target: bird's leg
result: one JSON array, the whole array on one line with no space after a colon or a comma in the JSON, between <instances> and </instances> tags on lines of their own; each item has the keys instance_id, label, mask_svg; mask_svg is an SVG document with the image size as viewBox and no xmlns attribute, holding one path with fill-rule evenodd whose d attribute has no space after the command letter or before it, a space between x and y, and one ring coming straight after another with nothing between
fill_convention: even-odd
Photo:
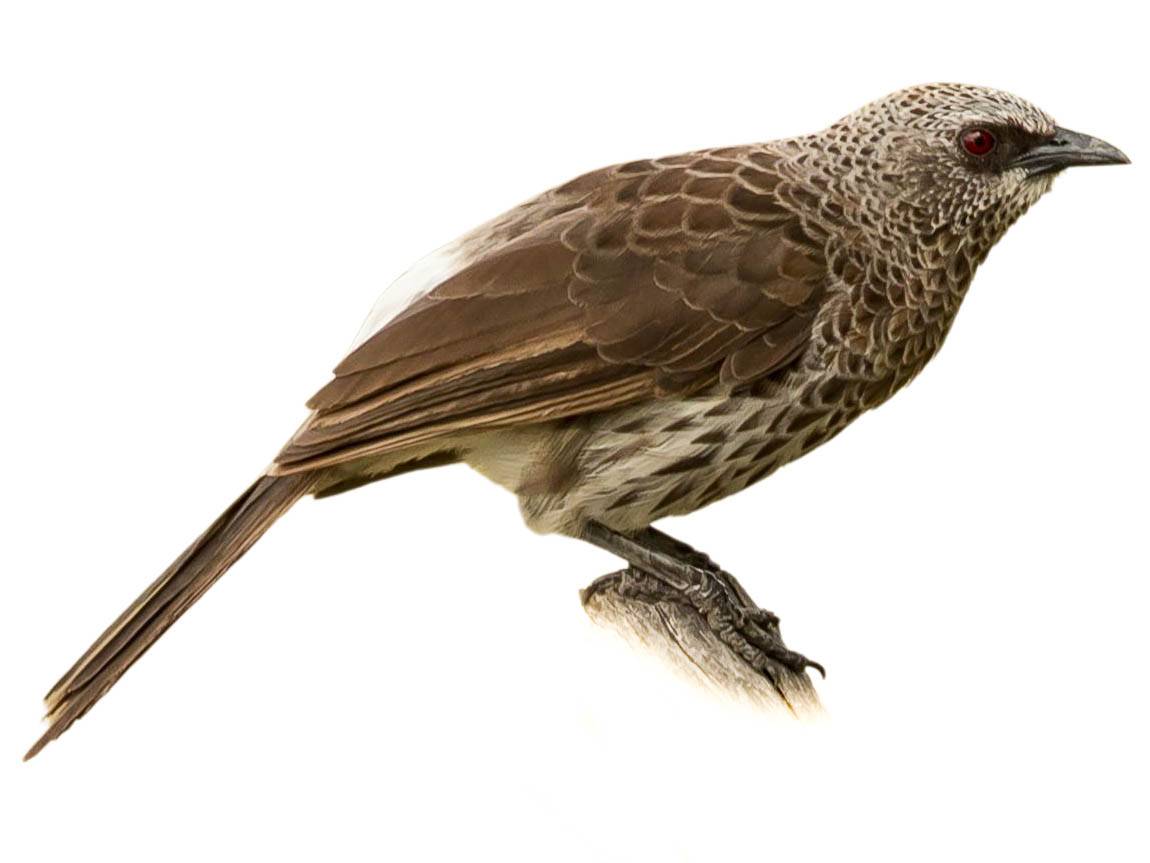
<instances>
[{"instance_id":1,"label":"bird's leg","mask_svg":"<svg viewBox=\"0 0 1150 863\"><path fill-rule=\"evenodd\" d=\"M672 602L694 609L720 641L760 672L769 676L769 664L774 663L800 675L810 666L825 675L823 667L786 647L779 632L778 617L756 606L736 579L703 554L683 543L650 527L632 535L622 534L594 521L584 528L584 539L627 560L630 565L626 570L596 580L583 593L584 605L597 592L611 587L621 596L649 603Z\"/></svg>"}]
</instances>

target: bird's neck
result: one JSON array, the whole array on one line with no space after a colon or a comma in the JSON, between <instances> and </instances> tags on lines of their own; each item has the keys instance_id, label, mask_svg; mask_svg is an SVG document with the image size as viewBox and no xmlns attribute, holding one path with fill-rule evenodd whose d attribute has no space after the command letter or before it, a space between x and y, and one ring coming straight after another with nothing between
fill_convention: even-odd
<instances>
[{"instance_id":1,"label":"bird's neck","mask_svg":"<svg viewBox=\"0 0 1150 863\"><path fill-rule=\"evenodd\" d=\"M862 382L871 391L867 400L874 406L910 381L941 348L982 257L960 249L934 266L923 266L919 260L901 250L849 241L830 245L831 286L816 323L812 360L838 376Z\"/></svg>"},{"instance_id":2,"label":"bird's neck","mask_svg":"<svg viewBox=\"0 0 1150 863\"><path fill-rule=\"evenodd\" d=\"M893 392L914 377L941 348L978 266L1007 229L1050 187L1048 182L1017 187L1012 194L989 207L964 209L946 197L912 194L922 187L904 172L883 163L878 154L849 153L818 136L780 143L776 168L782 179L776 193L800 217L805 232L823 245L828 266L828 290L816 323L810 361L846 378L863 381L877 390Z\"/></svg>"}]
</instances>

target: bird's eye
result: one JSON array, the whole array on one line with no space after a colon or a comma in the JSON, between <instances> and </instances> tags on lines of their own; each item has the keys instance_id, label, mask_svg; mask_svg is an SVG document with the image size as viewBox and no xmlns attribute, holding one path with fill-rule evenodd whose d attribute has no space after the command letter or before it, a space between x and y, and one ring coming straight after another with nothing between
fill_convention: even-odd
<instances>
[{"instance_id":1,"label":"bird's eye","mask_svg":"<svg viewBox=\"0 0 1150 863\"><path fill-rule=\"evenodd\" d=\"M964 149L973 156L980 157L986 156L994 150L997 142L995 136L985 128L973 128L964 132L961 138L961 142Z\"/></svg>"}]
</instances>

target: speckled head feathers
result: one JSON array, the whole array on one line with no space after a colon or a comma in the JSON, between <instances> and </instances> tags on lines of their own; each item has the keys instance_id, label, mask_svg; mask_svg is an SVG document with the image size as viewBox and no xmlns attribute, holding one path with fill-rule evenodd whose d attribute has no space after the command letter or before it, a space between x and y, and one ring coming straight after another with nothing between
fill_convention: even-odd
<instances>
[{"instance_id":1,"label":"speckled head feathers","mask_svg":"<svg viewBox=\"0 0 1150 863\"><path fill-rule=\"evenodd\" d=\"M911 87L898 91L867 105L844 118L847 123L880 123L890 132L905 128L950 132L973 123L991 123L1012 126L1036 136L1052 135L1056 127L1054 120L1045 112L1019 97L1005 91L963 84L937 83Z\"/></svg>"},{"instance_id":2,"label":"speckled head feathers","mask_svg":"<svg viewBox=\"0 0 1150 863\"><path fill-rule=\"evenodd\" d=\"M1034 176L1015 164L1016 156L1054 137L1058 129L1050 115L1017 96L999 90L960 84L927 84L900 90L859 109L821 132L801 140L801 146L815 148L824 163L821 169L848 199L859 202L860 230L916 238L951 234L950 247L966 246L965 253L978 260L1002 235L1006 229L1051 187L1052 172ZM982 134L978 142L989 148L984 154L971 153L964 145L964 135Z\"/></svg>"}]
</instances>

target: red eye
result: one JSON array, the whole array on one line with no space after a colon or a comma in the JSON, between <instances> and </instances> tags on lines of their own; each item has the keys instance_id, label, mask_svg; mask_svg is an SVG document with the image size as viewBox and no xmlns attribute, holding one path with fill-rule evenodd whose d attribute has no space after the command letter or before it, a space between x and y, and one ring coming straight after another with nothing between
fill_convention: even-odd
<instances>
[{"instance_id":1,"label":"red eye","mask_svg":"<svg viewBox=\"0 0 1150 863\"><path fill-rule=\"evenodd\" d=\"M980 128L967 130L962 136L961 141L964 148L968 153L978 157L986 156L994 150L996 145L996 138L990 131Z\"/></svg>"}]
</instances>

